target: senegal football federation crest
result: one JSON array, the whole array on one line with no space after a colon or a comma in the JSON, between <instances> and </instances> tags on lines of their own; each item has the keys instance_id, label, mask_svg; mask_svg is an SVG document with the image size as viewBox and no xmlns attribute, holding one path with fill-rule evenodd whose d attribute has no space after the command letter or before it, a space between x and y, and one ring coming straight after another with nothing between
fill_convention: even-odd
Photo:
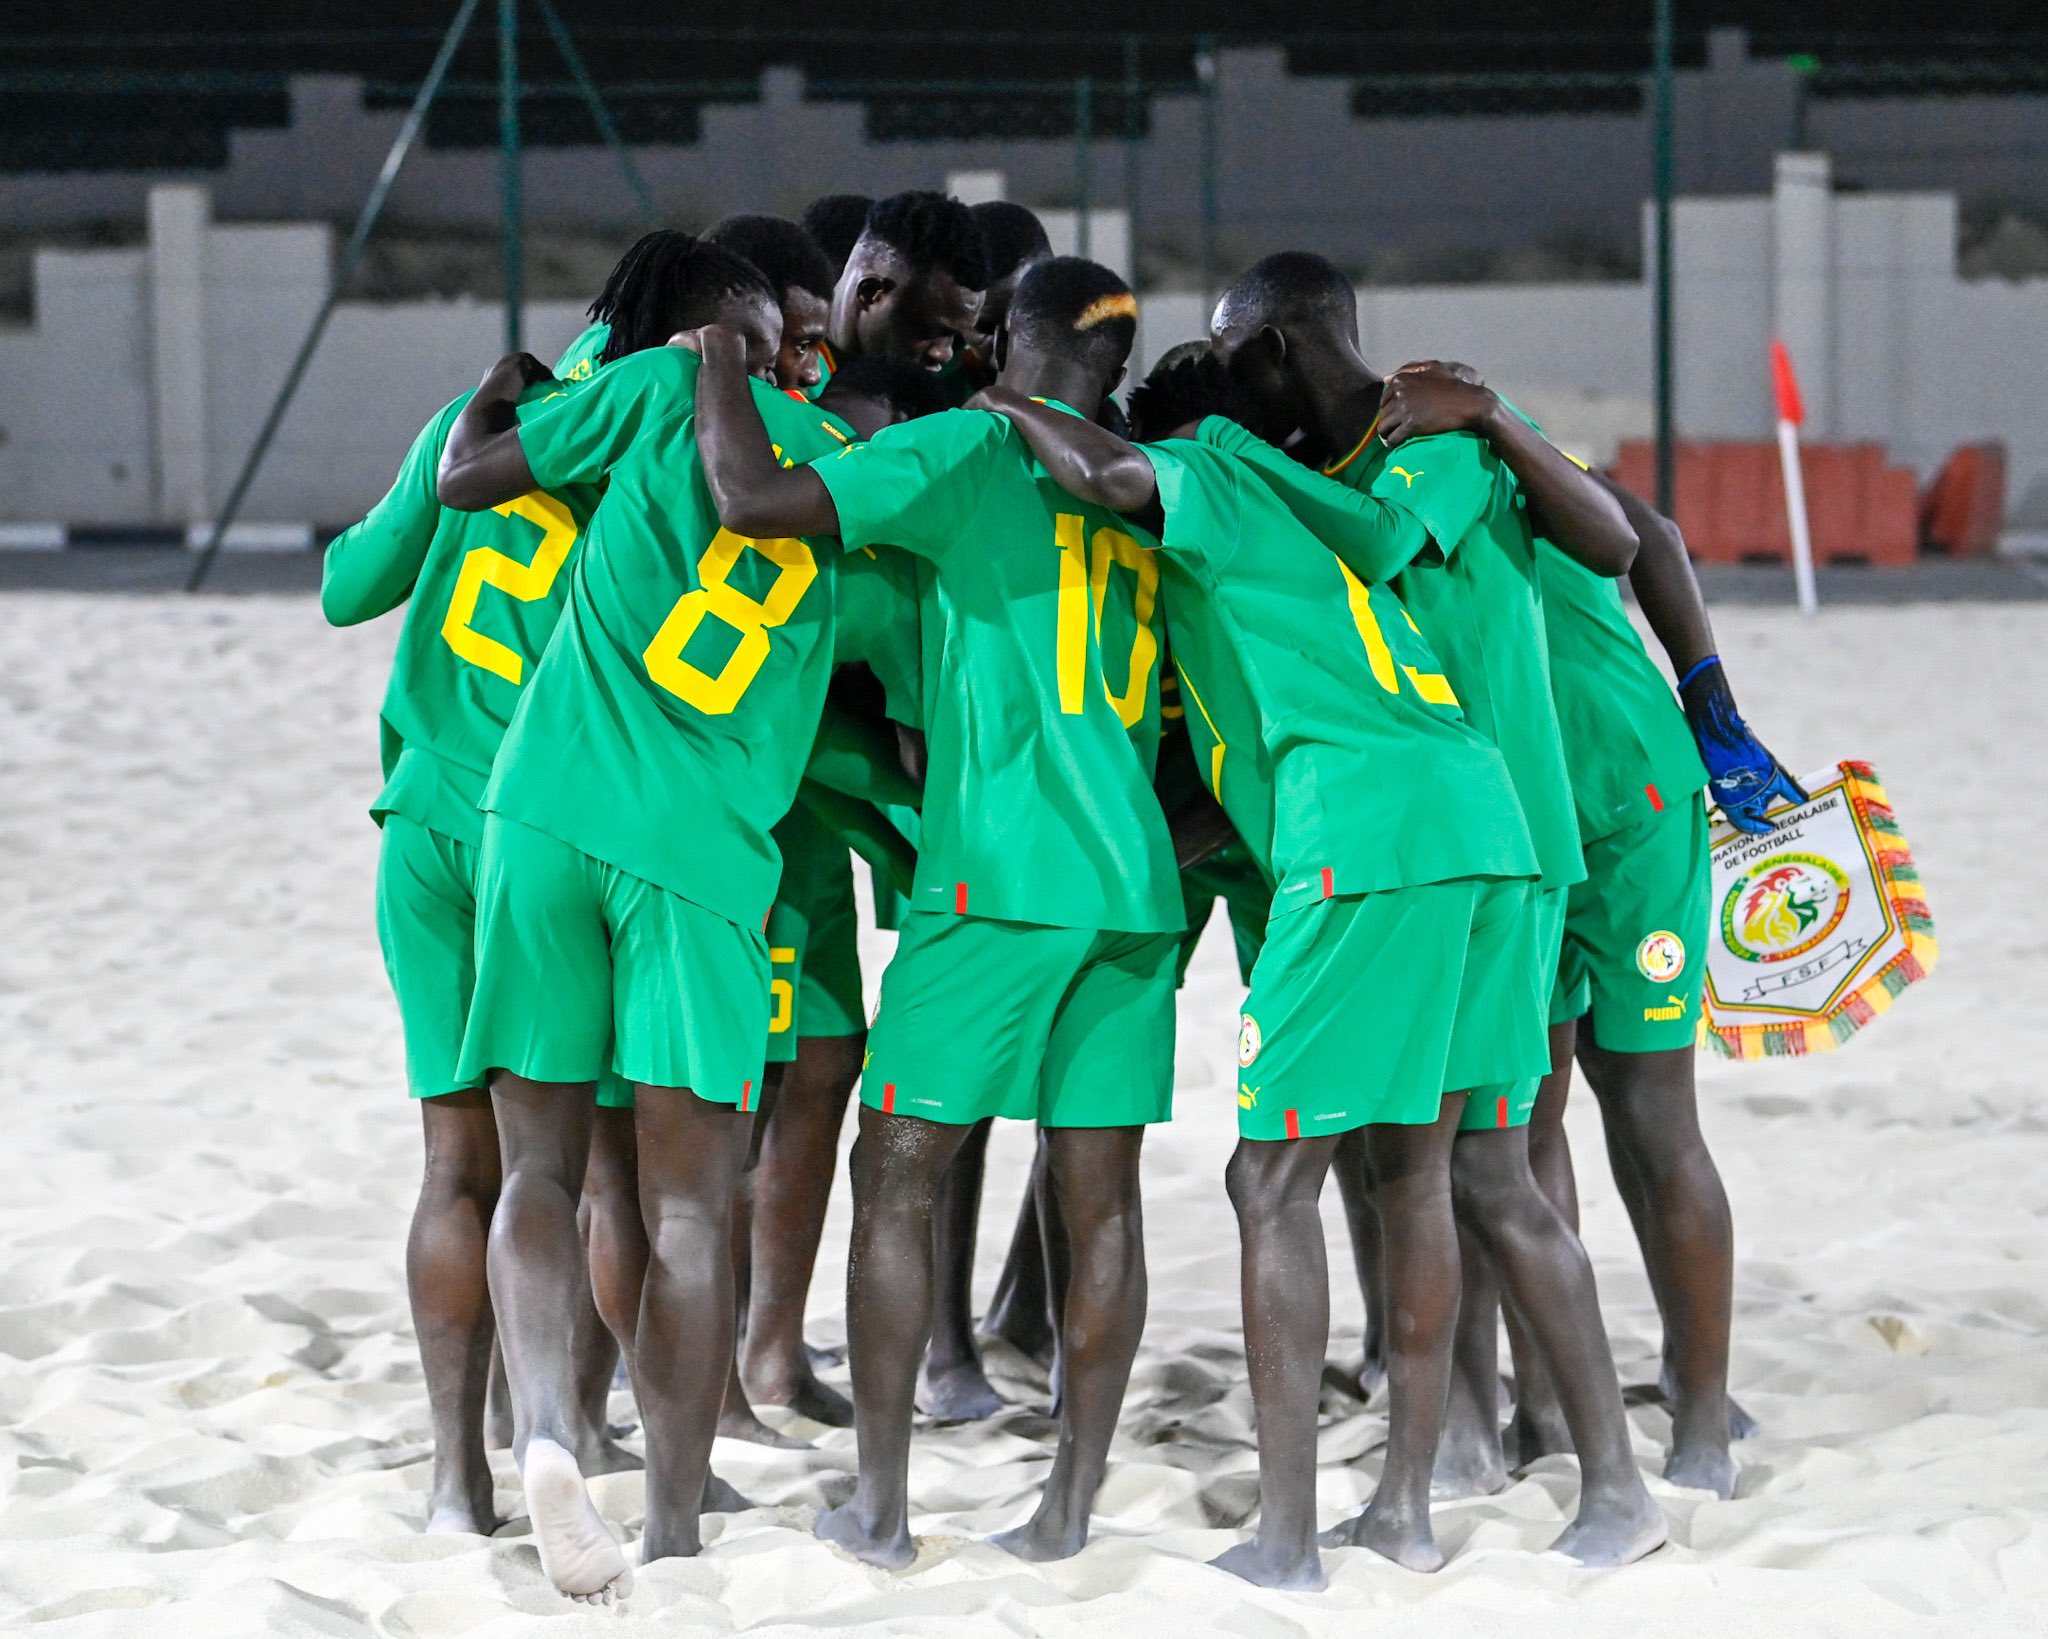
<instances>
[{"instance_id":1,"label":"senegal football federation crest","mask_svg":"<svg viewBox=\"0 0 2048 1639\"><path fill-rule=\"evenodd\" d=\"M1724 895L1720 916L1721 938L1730 952L1745 961L1774 963L1792 960L1822 945L1843 921L1852 897L1850 881L1843 869L1829 859L1811 853L1781 853L1766 857L1739 875Z\"/></svg>"},{"instance_id":2,"label":"senegal football federation crest","mask_svg":"<svg viewBox=\"0 0 2048 1639\"><path fill-rule=\"evenodd\" d=\"M1640 974L1653 984L1668 985L1683 973L1686 963L1686 951L1683 941L1672 931L1660 930L1647 935L1639 944L1634 957Z\"/></svg>"},{"instance_id":3,"label":"senegal football federation crest","mask_svg":"<svg viewBox=\"0 0 2048 1639\"><path fill-rule=\"evenodd\" d=\"M1933 925L1920 879L1883 787L1869 764L1846 762L1807 781L1808 801L1772 812L1773 832L1754 837L1720 824L1712 839L1711 866L1716 925L1708 942L1704 1020L1711 1043L1727 1056L1741 1058L1794 1055L1831 1049L1865 1026L1906 986L1926 976L1937 954ZM1638 965L1650 978L1650 940L1638 952Z\"/></svg>"},{"instance_id":4,"label":"senegal football federation crest","mask_svg":"<svg viewBox=\"0 0 2048 1639\"><path fill-rule=\"evenodd\" d=\"M1238 1056L1241 1067L1250 1067L1256 1059L1262 1047L1262 1039L1259 1027L1254 1018L1247 1014L1242 1016L1238 1047Z\"/></svg>"}]
</instances>

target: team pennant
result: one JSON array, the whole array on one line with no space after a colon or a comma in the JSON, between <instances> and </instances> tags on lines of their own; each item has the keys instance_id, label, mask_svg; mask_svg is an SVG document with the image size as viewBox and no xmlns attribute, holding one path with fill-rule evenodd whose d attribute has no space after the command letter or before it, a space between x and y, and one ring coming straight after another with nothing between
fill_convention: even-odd
<instances>
[{"instance_id":1,"label":"team pennant","mask_svg":"<svg viewBox=\"0 0 2048 1639\"><path fill-rule=\"evenodd\" d=\"M1877 773L1869 763L1845 762L1805 782L1809 801L1770 815L1777 828L1768 836L1751 836L1719 824L1710 845L1712 890L1703 1032L1722 1056L1744 1059L1799 1055L1832 1049L1864 1027L1909 985L1926 977L1937 958L1935 930L1917 870Z\"/></svg>"}]
</instances>

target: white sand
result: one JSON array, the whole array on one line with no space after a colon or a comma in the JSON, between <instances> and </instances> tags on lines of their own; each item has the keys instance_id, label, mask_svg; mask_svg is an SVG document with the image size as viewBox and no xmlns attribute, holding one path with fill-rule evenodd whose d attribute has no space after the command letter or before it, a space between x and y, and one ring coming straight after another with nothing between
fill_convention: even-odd
<instances>
[{"instance_id":1,"label":"white sand","mask_svg":"<svg viewBox=\"0 0 2048 1639\"><path fill-rule=\"evenodd\" d=\"M1220 939L1206 945L1182 1007L1180 1115L1147 1157L1154 1309L1090 1550L1068 1565L1030 1569L975 1540L1022 1517L1051 1452L1042 1418L920 1435L913 1474L920 1566L894 1579L841 1559L806 1534L815 1508L847 1483L851 1436L827 1433L814 1456L721 1445L719 1467L768 1507L718 1522L704 1557L646 1571L625 1617L575 1612L545 1589L531 1541L422 1537L427 1422L400 1279L418 1141L371 925L375 708L392 631L329 634L310 601L0 599L0 1102L10 1167L0 1198L0 1617L64 1635L416 1635L844 1629L956 1635L1550 1634L2008 1632L2048 1630L2048 1117L2039 1072L2048 1043L2048 867L2026 839L2047 796L2048 608L1834 611L1814 630L1781 613L1725 612L1719 621L1742 698L1795 769L1861 754L1885 773L1926 874L1944 945L1939 973L1843 1053L1800 1065L1704 1065L1706 1118L1731 1187L1741 1245L1735 1385L1768 1433L1743 1449L1739 1497L1725 1504L1651 1484L1672 1518L1674 1546L1639 1568L1591 1574L1539 1553L1573 1505L1573 1465L1554 1459L1498 1497L1439 1511L1450 1569L1422 1579L1355 1549L1332 1554L1326 1595L1263 1595L1198 1563L1231 1543L1255 1496L1248 1402L1237 1331L1234 1232L1219 1182L1233 1127L1228 1071L1237 994ZM1655 1316L1585 1107L1574 1116L1589 1231L1624 1375L1651 1372ZM1384 1420L1333 1398L1323 1433L1323 1515L1349 1513L1370 1492ZM993 1161L983 1274L992 1274L1027 1149L1011 1132ZM813 1336L837 1339L846 1214L837 1206L820 1272ZM597 1483L607 1517L636 1531L640 1486L630 1475ZM1357 1305L1337 1246L1339 1350L1355 1350ZM1638 1458L1655 1475L1667 1422L1633 1411ZM1875 666L1898 697L1869 705Z\"/></svg>"}]
</instances>

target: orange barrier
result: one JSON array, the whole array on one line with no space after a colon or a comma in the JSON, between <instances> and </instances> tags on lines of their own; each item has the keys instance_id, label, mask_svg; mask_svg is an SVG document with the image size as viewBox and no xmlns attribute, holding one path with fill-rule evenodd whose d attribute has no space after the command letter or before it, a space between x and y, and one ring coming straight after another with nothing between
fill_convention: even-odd
<instances>
[{"instance_id":1,"label":"orange barrier","mask_svg":"<svg viewBox=\"0 0 2048 1639\"><path fill-rule=\"evenodd\" d=\"M1921 496L1918 509L1918 534L1923 550L1953 556L1974 556L1994 552L2003 523L2007 476L2005 447L2001 441L1964 445L1954 451Z\"/></svg>"},{"instance_id":2,"label":"orange barrier","mask_svg":"<svg viewBox=\"0 0 2048 1639\"><path fill-rule=\"evenodd\" d=\"M1773 441L1680 441L1675 452L1675 516L1692 555L1703 562L1790 562L1791 546L1779 453ZM1887 463L1882 446L1863 444L1806 444L1800 453L1816 562L1910 563L1917 553L1920 531L1913 472ZM1616 482L1647 498L1654 497L1654 446L1647 441L1624 441L1610 473Z\"/></svg>"}]
</instances>

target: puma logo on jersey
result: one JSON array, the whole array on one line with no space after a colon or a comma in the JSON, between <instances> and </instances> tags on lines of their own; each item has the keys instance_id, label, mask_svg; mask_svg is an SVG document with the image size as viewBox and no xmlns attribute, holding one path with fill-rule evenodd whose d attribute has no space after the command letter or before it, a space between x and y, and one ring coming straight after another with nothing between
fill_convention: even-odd
<instances>
[{"instance_id":1,"label":"puma logo on jersey","mask_svg":"<svg viewBox=\"0 0 2048 1639\"><path fill-rule=\"evenodd\" d=\"M1412 488L1413 482L1425 473L1420 470L1412 472L1404 467L1396 465L1387 469L1392 473L1403 477L1408 488Z\"/></svg>"},{"instance_id":2,"label":"puma logo on jersey","mask_svg":"<svg viewBox=\"0 0 2048 1639\"><path fill-rule=\"evenodd\" d=\"M1643 1019L1647 1022L1667 1022L1679 1020L1684 1017L1687 1010L1686 1000L1680 996L1669 995L1667 1006L1647 1007L1643 1008Z\"/></svg>"},{"instance_id":3,"label":"puma logo on jersey","mask_svg":"<svg viewBox=\"0 0 2048 1639\"><path fill-rule=\"evenodd\" d=\"M1256 1109L1260 1088L1249 1086L1241 1081L1239 1085L1238 1096L1238 1103L1241 1109Z\"/></svg>"}]
</instances>

